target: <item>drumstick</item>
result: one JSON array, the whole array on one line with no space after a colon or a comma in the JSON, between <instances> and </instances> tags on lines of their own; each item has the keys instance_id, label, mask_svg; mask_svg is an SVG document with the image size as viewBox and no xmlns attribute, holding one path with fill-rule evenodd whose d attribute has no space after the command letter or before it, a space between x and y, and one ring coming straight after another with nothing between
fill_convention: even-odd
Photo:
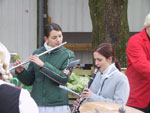
<instances>
[{"instance_id":1,"label":"drumstick","mask_svg":"<svg viewBox=\"0 0 150 113\"><path fill-rule=\"evenodd\" d=\"M73 91L65 86L61 85L59 85L59 88L61 88L65 90L78 96L79 97L81 96L77 93Z\"/></svg>"},{"instance_id":2,"label":"drumstick","mask_svg":"<svg viewBox=\"0 0 150 113\"><path fill-rule=\"evenodd\" d=\"M119 113L125 113L126 111L124 103L119 109Z\"/></svg>"}]
</instances>

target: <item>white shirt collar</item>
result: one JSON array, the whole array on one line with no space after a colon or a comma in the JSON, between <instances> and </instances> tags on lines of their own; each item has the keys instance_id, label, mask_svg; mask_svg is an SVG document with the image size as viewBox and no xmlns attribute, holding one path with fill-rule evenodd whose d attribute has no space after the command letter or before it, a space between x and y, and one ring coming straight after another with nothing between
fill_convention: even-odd
<instances>
[{"instance_id":1,"label":"white shirt collar","mask_svg":"<svg viewBox=\"0 0 150 113\"><path fill-rule=\"evenodd\" d=\"M45 41L44 46L46 49L47 50L49 50L53 48L47 44L47 41L46 43ZM49 53L50 53L50 52L49 51Z\"/></svg>"},{"instance_id":2,"label":"white shirt collar","mask_svg":"<svg viewBox=\"0 0 150 113\"><path fill-rule=\"evenodd\" d=\"M115 71L116 73L116 70L112 71L112 67L113 69L115 67L115 63L112 64L107 67L107 69L105 69L102 76L104 76L106 78L110 77Z\"/></svg>"}]
</instances>

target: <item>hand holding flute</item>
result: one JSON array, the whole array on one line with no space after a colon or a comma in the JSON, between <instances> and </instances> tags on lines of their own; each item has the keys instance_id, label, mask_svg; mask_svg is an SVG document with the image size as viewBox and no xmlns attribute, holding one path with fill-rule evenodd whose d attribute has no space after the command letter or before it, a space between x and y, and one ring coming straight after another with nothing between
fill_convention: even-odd
<instances>
[{"instance_id":1,"label":"hand holding flute","mask_svg":"<svg viewBox=\"0 0 150 113\"><path fill-rule=\"evenodd\" d=\"M15 69L17 73L21 73L24 69L24 67L25 66L21 65ZM17 60L14 64L14 66L18 66L17 65L21 64L21 60Z\"/></svg>"},{"instance_id":2,"label":"hand holding flute","mask_svg":"<svg viewBox=\"0 0 150 113\"><path fill-rule=\"evenodd\" d=\"M33 62L39 66L39 67L43 67L44 66L44 62L41 60L40 60L38 55L36 54L34 55L29 57L29 61L32 62ZM23 71L24 67L25 66L21 65L20 66L16 68L16 70L19 74L20 73ZM20 64L21 64L21 60L17 60L14 64L14 66L16 66Z\"/></svg>"}]
</instances>

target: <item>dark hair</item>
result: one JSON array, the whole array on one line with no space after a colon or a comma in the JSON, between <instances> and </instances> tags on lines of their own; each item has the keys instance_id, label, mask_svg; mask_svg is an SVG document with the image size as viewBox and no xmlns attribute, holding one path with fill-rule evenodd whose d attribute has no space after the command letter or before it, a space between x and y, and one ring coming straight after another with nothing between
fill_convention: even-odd
<instances>
[{"instance_id":1,"label":"dark hair","mask_svg":"<svg viewBox=\"0 0 150 113\"><path fill-rule=\"evenodd\" d=\"M107 59L110 57L112 57L112 63L115 63L116 67L120 70L118 71L121 71L121 67L118 59L115 58L115 54L114 50L112 46L112 44L108 43L102 43L99 45L98 46L95 50L94 52L98 52L99 53L105 57Z\"/></svg>"},{"instance_id":2,"label":"dark hair","mask_svg":"<svg viewBox=\"0 0 150 113\"><path fill-rule=\"evenodd\" d=\"M51 31L54 30L58 31L62 31L61 27L57 24L55 23L49 23L51 24L46 24L44 27L44 36L49 37Z\"/></svg>"}]
</instances>

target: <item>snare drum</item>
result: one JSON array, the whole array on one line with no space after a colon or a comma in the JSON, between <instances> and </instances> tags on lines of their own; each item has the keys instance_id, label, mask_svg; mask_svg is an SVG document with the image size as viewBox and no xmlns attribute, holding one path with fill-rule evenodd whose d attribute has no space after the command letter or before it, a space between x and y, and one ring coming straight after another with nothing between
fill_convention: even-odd
<instances>
[{"instance_id":1,"label":"snare drum","mask_svg":"<svg viewBox=\"0 0 150 113\"><path fill-rule=\"evenodd\" d=\"M120 105L122 104L118 104L106 102L90 102L86 103L80 106L80 113L145 113L143 112L131 107ZM125 112L122 111L126 110L125 111Z\"/></svg>"}]
</instances>

